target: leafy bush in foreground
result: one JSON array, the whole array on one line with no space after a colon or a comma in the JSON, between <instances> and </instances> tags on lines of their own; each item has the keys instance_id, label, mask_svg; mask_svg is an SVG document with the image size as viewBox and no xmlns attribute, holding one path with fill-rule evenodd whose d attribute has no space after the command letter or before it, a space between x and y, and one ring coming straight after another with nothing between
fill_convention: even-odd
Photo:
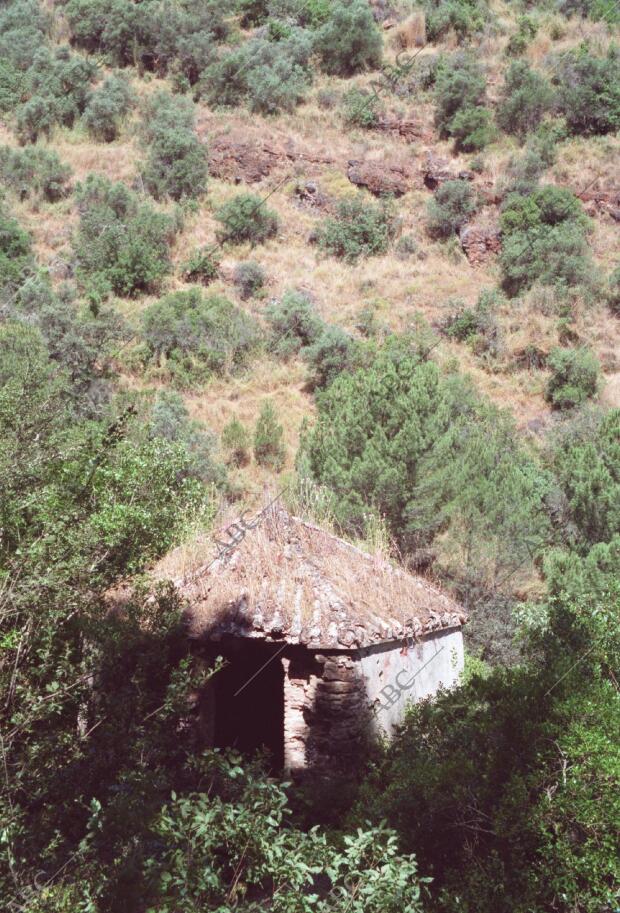
<instances>
[{"instance_id":1,"label":"leafy bush in foreground","mask_svg":"<svg viewBox=\"0 0 620 913\"><path fill-rule=\"evenodd\" d=\"M201 196L206 191L207 173L207 149L200 141L194 130L194 116L192 104L181 100L161 91L150 100L145 113L144 132L150 142L148 155L143 174L145 186L158 200L167 197L177 200Z\"/></svg>"},{"instance_id":2,"label":"leafy bush in foreground","mask_svg":"<svg viewBox=\"0 0 620 913\"><path fill-rule=\"evenodd\" d=\"M213 106L234 106L246 101L251 110L272 115L283 110L291 112L303 98L312 78L310 59L312 48L310 36L302 29L292 29L281 40L277 41L256 37L225 55L206 70L199 86L199 92L207 97Z\"/></svg>"},{"instance_id":3,"label":"leafy bush in foreground","mask_svg":"<svg viewBox=\"0 0 620 913\"><path fill-rule=\"evenodd\" d=\"M384 201L378 204L367 201L366 197L361 193L338 202L336 217L328 217L316 230L313 239L323 251L330 255L341 258L349 262L355 262L358 258L385 253L395 232L395 217L393 203Z\"/></svg>"},{"instance_id":4,"label":"leafy bush in foreground","mask_svg":"<svg viewBox=\"0 0 620 913\"><path fill-rule=\"evenodd\" d=\"M426 22L426 33L429 41L437 41L451 31L455 32L460 43L470 36L482 31L488 15L486 4L477 0L428 0L425 4Z\"/></svg>"},{"instance_id":5,"label":"leafy bush in foreground","mask_svg":"<svg viewBox=\"0 0 620 913\"><path fill-rule=\"evenodd\" d=\"M190 282L200 282L204 285L207 285L218 277L220 265L220 257L214 252L212 248L207 247L205 248L197 248L192 254L183 266L183 277Z\"/></svg>"},{"instance_id":6,"label":"leafy bush in foreground","mask_svg":"<svg viewBox=\"0 0 620 913\"><path fill-rule=\"evenodd\" d=\"M236 467L242 467L246 465L250 462L250 456L252 440L250 432L245 428L239 420L233 417L222 430L222 446L228 453L228 457L227 462Z\"/></svg>"},{"instance_id":7,"label":"leafy bush in foreground","mask_svg":"<svg viewBox=\"0 0 620 913\"><path fill-rule=\"evenodd\" d=\"M486 97L486 79L481 67L472 55L459 52L439 64L436 74L434 96L436 106L435 120L442 136L455 138L457 148L467 151L476 151L482 149L494 138L490 113L484 106Z\"/></svg>"},{"instance_id":8,"label":"leafy bush in foreground","mask_svg":"<svg viewBox=\"0 0 620 913\"><path fill-rule=\"evenodd\" d=\"M287 291L280 300L269 305L265 311L265 316L271 330L270 348L280 357L288 357L299 352L303 348L310 345L316 341L324 330L324 323L316 312L312 303L308 297L301 292Z\"/></svg>"}]
</instances>

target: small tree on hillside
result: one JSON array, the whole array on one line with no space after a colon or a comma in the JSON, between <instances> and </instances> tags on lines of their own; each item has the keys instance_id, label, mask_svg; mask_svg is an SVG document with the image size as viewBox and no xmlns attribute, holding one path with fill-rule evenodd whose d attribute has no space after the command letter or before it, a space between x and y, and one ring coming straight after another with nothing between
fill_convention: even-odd
<instances>
[{"instance_id":1,"label":"small tree on hillside","mask_svg":"<svg viewBox=\"0 0 620 913\"><path fill-rule=\"evenodd\" d=\"M286 449L283 439L284 428L278 423L276 413L272 401L265 401L256 424L254 436L254 453L256 461L265 468L278 472L283 468L286 455Z\"/></svg>"}]
</instances>

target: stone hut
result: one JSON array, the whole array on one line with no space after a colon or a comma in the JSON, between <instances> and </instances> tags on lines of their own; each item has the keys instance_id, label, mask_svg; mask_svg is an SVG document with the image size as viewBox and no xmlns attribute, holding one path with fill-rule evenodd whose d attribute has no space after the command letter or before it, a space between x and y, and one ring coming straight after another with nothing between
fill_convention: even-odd
<instances>
[{"instance_id":1,"label":"stone hut","mask_svg":"<svg viewBox=\"0 0 620 913\"><path fill-rule=\"evenodd\" d=\"M467 620L463 610L436 586L354 546L308 522L296 518L277 506L262 512L258 522L244 525L245 533L235 548L176 583L185 601L188 629L197 653L209 662L221 655L227 664L203 689L200 715L206 740L211 744L251 751L264 746L270 753L274 767L297 777L314 770L321 775L348 771L370 732L389 734L402 719L408 701L419 701L455 684L463 668L462 624Z\"/></svg>"}]
</instances>

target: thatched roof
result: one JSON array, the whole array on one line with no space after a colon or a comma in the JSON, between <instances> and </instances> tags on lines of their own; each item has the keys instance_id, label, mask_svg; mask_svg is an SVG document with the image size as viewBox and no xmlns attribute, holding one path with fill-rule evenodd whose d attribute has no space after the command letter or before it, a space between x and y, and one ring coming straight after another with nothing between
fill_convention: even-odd
<instances>
[{"instance_id":1,"label":"thatched roof","mask_svg":"<svg viewBox=\"0 0 620 913\"><path fill-rule=\"evenodd\" d=\"M204 565L176 583L187 605L187 619L191 637L218 640L226 634L307 645L312 648L354 648L410 637L419 637L428 632L457 627L466 621L464 610L429 581L394 567L382 558L372 556L312 524L294 517L277 505L265 510L257 526L248 530L240 544L228 555Z\"/></svg>"}]
</instances>

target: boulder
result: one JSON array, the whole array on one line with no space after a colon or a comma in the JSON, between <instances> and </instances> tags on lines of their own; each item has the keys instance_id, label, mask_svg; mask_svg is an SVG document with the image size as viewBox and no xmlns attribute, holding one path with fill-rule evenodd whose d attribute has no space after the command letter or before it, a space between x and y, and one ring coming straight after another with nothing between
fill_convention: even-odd
<instances>
[{"instance_id":1,"label":"boulder","mask_svg":"<svg viewBox=\"0 0 620 913\"><path fill-rule=\"evenodd\" d=\"M485 263L494 255L498 254L501 250L501 236L498 224L487 224L467 223L460 231L459 235L462 248L472 266Z\"/></svg>"},{"instance_id":2,"label":"boulder","mask_svg":"<svg viewBox=\"0 0 620 913\"><path fill-rule=\"evenodd\" d=\"M350 160L347 175L350 182L359 187L365 187L372 193L376 195L392 194L399 197L404 194L410 189L411 175L404 166L383 161L375 161L362 162L355 160Z\"/></svg>"}]
</instances>

